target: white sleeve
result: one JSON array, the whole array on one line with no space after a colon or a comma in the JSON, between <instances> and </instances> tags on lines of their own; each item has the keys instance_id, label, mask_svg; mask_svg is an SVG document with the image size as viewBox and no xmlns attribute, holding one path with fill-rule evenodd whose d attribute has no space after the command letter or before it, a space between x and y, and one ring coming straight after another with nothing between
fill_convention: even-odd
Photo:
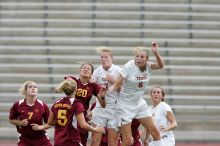
<instances>
[{"instance_id":1,"label":"white sleeve","mask_svg":"<svg viewBox=\"0 0 220 146\"><path fill-rule=\"evenodd\" d=\"M164 103L163 106L163 110L164 108L163 113L166 117L168 111L171 111L172 113L172 110L170 106L168 104Z\"/></svg>"},{"instance_id":2,"label":"white sleeve","mask_svg":"<svg viewBox=\"0 0 220 146\"><path fill-rule=\"evenodd\" d=\"M98 69L95 69L92 75L91 79L97 81L98 75Z\"/></svg>"},{"instance_id":3,"label":"white sleeve","mask_svg":"<svg viewBox=\"0 0 220 146\"><path fill-rule=\"evenodd\" d=\"M125 79L127 77L129 72L130 72L130 63L128 61L122 68L120 71L120 73Z\"/></svg>"}]
</instances>

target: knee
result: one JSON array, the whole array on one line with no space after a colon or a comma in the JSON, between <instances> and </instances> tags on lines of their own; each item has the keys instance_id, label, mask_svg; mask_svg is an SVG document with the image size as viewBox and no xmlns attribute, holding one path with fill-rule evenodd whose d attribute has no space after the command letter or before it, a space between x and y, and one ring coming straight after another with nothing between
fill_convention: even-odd
<instances>
[{"instance_id":1,"label":"knee","mask_svg":"<svg viewBox=\"0 0 220 146\"><path fill-rule=\"evenodd\" d=\"M134 145L133 144L134 142L133 137L129 137L131 138L126 138L123 143L125 143L126 146ZM122 139L122 141L123 141L123 140Z\"/></svg>"},{"instance_id":2,"label":"knee","mask_svg":"<svg viewBox=\"0 0 220 146\"><path fill-rule=\"evenodd\" d=\"M92 135L91 140L92 145L94 146L95 145L99 145L101 139L99 137Z\"/></svg>"},{"instance_id":3,"label":"knee","mask_svg":"<svg viewBox=\"0 0 220 146\"><path fill-rule=\"evenodd\" d=\"M99 145L97 141L97 140L92 138L91 140L91 144L92 146L96 146L97 145L98 146Z\"/></svg>"},{"instance_id":4,"label":"knee","mask_svg":"<svg viewBox=\"0 0 220 146\"><path fill-rule=\"evenodd\" d=\"M111 146L116 146L118 142L118 139L114 138L115 139L108 139L108 145Z\"/></svg>"}]
</instances>

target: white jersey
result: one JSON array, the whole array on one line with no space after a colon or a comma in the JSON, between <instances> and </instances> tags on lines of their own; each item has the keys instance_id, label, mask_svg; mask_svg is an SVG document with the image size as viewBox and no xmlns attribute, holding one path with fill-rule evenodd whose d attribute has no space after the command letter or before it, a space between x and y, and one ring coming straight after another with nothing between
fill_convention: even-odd
<instances>
[{"instance_id":1,"label":"white jersey","mask_svg":"<svg viewBox=\"0 0 220 146\"><path fill-rule=\"evenodd\" d=\"M170 124L166 117L167 116L167 112L169 111L172 112L172 110L170 106L164 102L160 102L156 107L150 107L150 110L155 121L157 127L159 128L161 126L167 127ZM161 132L161 136L164 137L173 137L174 139L174 135L172 131L170 130L171 131L163 132L159 131Z\"/></svg>"},{"instance_id":2,"label":"white jersey","mask_svg":"<svg viewBox=\"0 0 220 146\"><path fill-rule=\"evenodd\" d=\"M107 87L107 88L113 84L109 82L106 79L107 74L111 76L115 80L119 77L121 68L119 66L112 64L110 68L106 71L105 68L104 70L102 65L101 65L96 69L95 70L92 77L96 82L97 83L102 86L103 85ZM119 92L115 91L108 92L108 90L105 96L106 102L106 108L115 108L116 101L118 97ZM96 103L97 103L96 107L101 107L98 101L98 99L95 100L97 100Z\"/></svg>"},{"instance_id":3,"label":"white jersey","mask_svg":"<svg viewBox=\"0 0 220 146\"><path fill-rule=\"evenodd\" d=\"M130 60L124 65L121 71L121 74L124 78L123 84L121 89L120 94L119 101L125 101L134 104L144 95L146 89L147 89L149 81L151 77L152 70L151 69L151 63L149 62L146 67L146 70L144 71L140 71L139 67L135 65L135 61L134 60Z\"/></svg>"}]
</instances>

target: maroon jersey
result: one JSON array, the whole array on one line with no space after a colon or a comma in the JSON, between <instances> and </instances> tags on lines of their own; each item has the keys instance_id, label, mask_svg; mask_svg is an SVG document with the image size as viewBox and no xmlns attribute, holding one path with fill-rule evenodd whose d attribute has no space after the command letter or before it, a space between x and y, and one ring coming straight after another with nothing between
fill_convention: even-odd
<instances>
[{"instance_id":1,"label":"maroon jersey","mask_svg":"<svg viewBox=\"0 0 220 146\"><path fill-rule=\"evenodd\" d=\"M76 115L84 111L84 108L81 102L78 100L74 98L67 97L63 97L54 104L51 109L54 114L55 126L55 137L54 135L55 146L58 145L69 145L73 142L80 142L80 137L79 132L77 129L77 120Z\"/></svg>"},{"instance_id":2,"label":"maroon jersey","mask_svg":"<svg viewBox=\"0 0 220 146\"><path fill-rule=\"evenodd\" d=\"M42 101L37 99L34 104L35 105L31 106L27 105L26 100L27 99L23 99L14 103L14 104L10 110L9 120L17 119L21 120L26 119L28 119L28 125L26 126L16 126L18 132L22 135L28 138L35 139L41 138L46 135L44 134L47 133L43 130L37 131L32 130L32 126L30 124L36 123L35 124L41 125L43 124L43 120L46 124L49 116L49 109L47 105L43 102Z\"/></svg>"},{"instance_id":3,"label":"maroon jersey","mask_svg":"<svg viewBox=\"0 0 220 146\"><path fill-rule=\"evenodd\" d=\"M99 94L100 86L98 84L94 83L90 83L88 82L87 84L83 84L80 80L81 79L78 79L72 76L67 76L70 78L71 78L77 82L77 89L78 87L75 97L81 101L86 111L89 109L89 103L93 95L97 96L98 92ZM66 76L65 79L67 78Z\"/></svg>"}]
</instances>

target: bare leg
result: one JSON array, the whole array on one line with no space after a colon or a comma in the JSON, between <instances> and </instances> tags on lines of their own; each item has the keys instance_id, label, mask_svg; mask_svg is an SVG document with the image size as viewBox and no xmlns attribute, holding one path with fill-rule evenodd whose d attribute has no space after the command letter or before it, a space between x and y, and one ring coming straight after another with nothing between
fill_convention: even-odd
<instances>
[{"instance_id":1,"label":"bare leg","mask_svg":"<svg viewBox=\"0 0 220 146\"><path fill-rule=\"evenodd\" d=\"M101 141L102 133L92 132L91 141L91 146L99 146ZM94 127L97 125L93 124L93 128Z\"/></svg>"},{"instance_id":2,"label":"bare leg","mask_svg":"<svg viewBox=\"0 0 220 146\"><path fill-rule=\"evenodd\" d=\"M165 145L162 140L160 134L160 133L154 122L152 117L146 117L144 118L138 119L143 126L149 131L152 136L154 141L153 142L154 146L165 146Z\"/></svg>"},{"instance_id":3,"label":"bare leg","mask_svg":"<svg viewBox=\"0 0 220 146\"><path fill-rule=\"evenodd\" d=\"M122 141L122 146L129 146L133 144L132 134L131 129L131 123L126 124L121 126Z\"/></svg>"},{"instance_id":4,"label":"bare leg","mask_svg":"<svg viewBox=\"0 0 220 146\"><path fill-rule=\"evenodd\" d=\"M109 128L108 131L108 146L117 146L118 142L119 133L114 129L113 128Z\"/></svg>"}]
</instances>

